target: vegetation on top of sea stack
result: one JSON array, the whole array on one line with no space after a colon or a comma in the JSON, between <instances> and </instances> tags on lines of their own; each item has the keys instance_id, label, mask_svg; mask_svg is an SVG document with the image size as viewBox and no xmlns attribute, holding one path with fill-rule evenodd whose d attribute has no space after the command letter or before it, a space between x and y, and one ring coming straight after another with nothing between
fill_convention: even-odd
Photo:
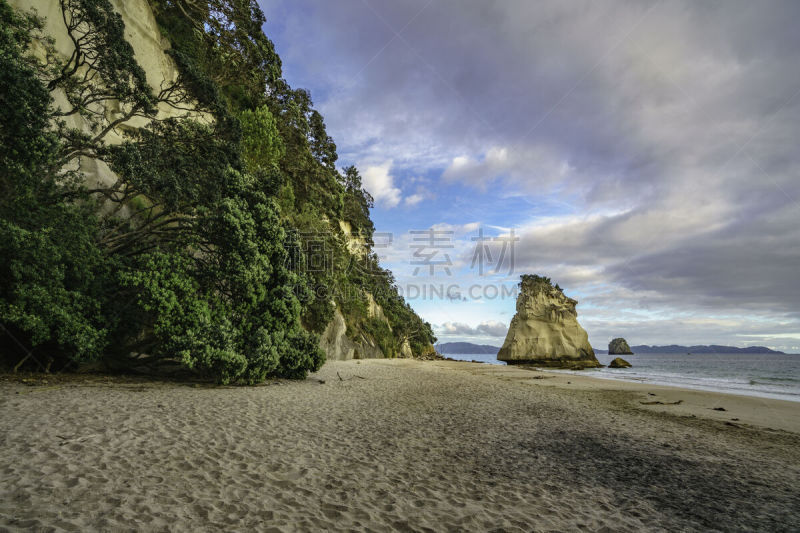
<instances>
[{"instance_id":1,"label":"vegetation on top of sea stack","mask_svg":"<svg viewBox=\"0 0 800 533\"><path fill-rule=\"evenodd\" d=\"M181 75L153 91L124 37L124 23L108 0L61 0L65 26L77 49L71 58L59 57L35 15L17 12L0 0L0 164L6 170L0 179L0 330L1 362L16 367L63 369L91 361L118 368L181 366L221 382L254 383L271 376L303 377L324 362L317 335L332 317L332 299L349 312L353 327L383 331L381 342L390 355L405 338L418 353L434 340L430 329L399 296L390 273L378 267L376 255L367 247L365 261L354 268L344 237L332 221L347 220L368 246L372 240L371 199L361 186L356 168L337 171L335 146L306 91L291 89L281 77L281 62L261 28L264 18L256 3L226 0L198 3L167 0L151 2ZM322 272L306 268L308 235L325 240L335 262ZM383 307L392 331L376 329L362 309L368 290ZM83 171L88 160L112 169L113 182L88 183ZM68 127L66 117L83 117L86 128ZM54 105L52 94L66 94L67 107ZM145 127L128 127L129 120L148 119ZM123 131L124 141L111 143L109 136ZM33 58L33 41L47 50Z\"/></svg>"},{"instance_id":2,"label":"vegetation on top of sea stack","mask_svg":"<svg viewBox=\"0 0 800 533\"><path fill-rule=\"evenodd\" d=\"M521 290L528 292L536 288L554 289L559 292L563 293L563 291L557 283L553 284L552 280L548 277L535 274L522 274L520 278L519 286Z\"/></svg>"}]
</instances>

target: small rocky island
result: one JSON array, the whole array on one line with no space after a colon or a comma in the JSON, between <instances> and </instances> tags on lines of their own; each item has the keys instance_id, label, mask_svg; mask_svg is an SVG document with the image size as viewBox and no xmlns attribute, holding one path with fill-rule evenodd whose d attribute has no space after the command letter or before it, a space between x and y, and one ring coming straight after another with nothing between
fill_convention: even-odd
<instances>
[{"instance_id":1,"label":"small rocky island","mask_svg":"<svg viewBox=\"0 0 800 533\"><path fill-rule=\"evenodd\" d=\"M520 285L520 290L516 304L516 313L511 322L505 341L496 358L511 364L527 364L546 367L565 368L588 368L601 366L597 360L588 339L588 335L578 322L576 309L577 301L566 296L558 285L554 286L549 278L533 275L522 275Z\"/></svg>"},{"instance_id":2,"label":"small rocky island","mask_svg":"<svg viewBox=\"0 0 800 533\"><path fill-rule=\"evenodd\" d=\"M624 338L615 338L609 342L608 349L608 355L632 355L633 353L627 342Z\"/></svg>"}]
</instances>

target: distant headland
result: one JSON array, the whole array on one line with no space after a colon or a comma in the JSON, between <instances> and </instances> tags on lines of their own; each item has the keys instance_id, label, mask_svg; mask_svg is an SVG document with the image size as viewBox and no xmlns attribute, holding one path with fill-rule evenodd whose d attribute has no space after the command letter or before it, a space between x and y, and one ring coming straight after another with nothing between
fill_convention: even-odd
<instances>
[{"instance_id":1,"label":"distant headland","mask_svg":"<svg viewBox=\"0 0 800 533\"><path fill-rule=\"evenodd\" d=\"M738 347L717 345L695 345L691 346L673 345L659 346L637 345L631 347L631 351L636 354L651 353L679 353L686 354L739 353L760 354L764 353L779 354L784 354L785 352L773 350L763 346L754 346L742 348ZM437 352L444 355L449 354L495 354L501 349L497 346L464 342L446 342L436 344L435 348ZM595 349L595 352L606 354L608 350Z\"/></svg>"},{"instance_id":2,"label":"distant headland","mask_svg":"<svg viewBox=\"0 0 800 533\"><path fill-rule=\"evenodd\" d=\"M724 353L729 354L733 353L754 354L768 353L775 354L784 354L784 352L773 350L763 346L738 347L717 345L695 345L691 346L673 345L659 346L641 345L631 346L631 351L636 354L649 353L680 353L703 354ZM605 350L595 349L596 352L607 353Z\"/></svg>"},{"instance_id":3,"label":"distant headland","mask_svg":"<svg viewBox=\"0 0 800 533\"><path fill-rule=\"evenodd\" d=\"M475 344L467 342L448 342L446 343L439 343L434 346L437 352L444 355L451 354L495 354L499 351L500 347L496 346L479 344Z\"/></svg>"}]
</instances>

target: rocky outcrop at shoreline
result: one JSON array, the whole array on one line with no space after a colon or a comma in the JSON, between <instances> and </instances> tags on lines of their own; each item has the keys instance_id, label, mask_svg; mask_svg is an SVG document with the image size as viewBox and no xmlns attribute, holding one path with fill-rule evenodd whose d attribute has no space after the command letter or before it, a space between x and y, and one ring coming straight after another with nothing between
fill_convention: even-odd
<instances>
[{"instance_id":1,"label":"rocky outcrop at shoreline","mask_svg":"<svg viewBox=\"0 0 800 533\"><path fill-rule=\"evenodd\" d=\"M633 354L627 342L624 338L615 338L609 342L608 349L608 355L628 355Z\"/></svg>"},{"instance_id":2,"label":"rocky outcrop at shoreline","mask_svg":"<svg viewBox=\"0 0 800 533\"><path fill-rule=\"evenodd\" d=\"M532 275L523 275L520 285L521 290L516 303L516 314L512 320L504 343L498 354L497 359L512 364L528 364L547 367L578 368L600 367L585 331L577 321L576 300L567 297L558 285L553 286L549 278Z\"/></svg>"},{"instance_id":3,"label":"rocky outcrop at shoreline","mask_svg":"<svg viewBox=\"0 0 800 533\"><path fill-rule=\"evenodd\" d=\"M619 357L617 357L609 363L609 367L612 368L629 368L632 366L630 363Z\"/></svg>"}]
</instances>

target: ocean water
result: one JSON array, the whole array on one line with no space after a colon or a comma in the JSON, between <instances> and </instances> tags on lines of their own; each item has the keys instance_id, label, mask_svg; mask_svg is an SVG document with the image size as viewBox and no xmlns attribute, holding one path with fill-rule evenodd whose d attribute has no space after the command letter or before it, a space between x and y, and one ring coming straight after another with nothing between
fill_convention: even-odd
<instances>
[{"instance_id":1,"label":"ocean water","mask_svg":"<svg viewBox=\"0 0 800 533\"><path fill-rule=\"evenodd\" d=\"M448 353L442 355L445 357L458 360L479 362L493 364L501 365L505 365L506 363L501 361L497 361L496 354L458 354Z\"/></svg>"},{"instance_id":2,"label":"ocean water","mask_svg":"<svg viewBox=\"0 0 800 533\"><path fill-rule=\"evenodd\" d=\"M683 354L638 354L621 356L634 366L628 369L601 368L580 371L558 370L558 372L571 373L601 378L640 382L769 398L781 399L800 402L800 354ZM487 354L447 354L446 356L455 359L500 364L495 355ZM597 354L598 361L606 365L616 356Z\"/></svg>"}]
</instances>

